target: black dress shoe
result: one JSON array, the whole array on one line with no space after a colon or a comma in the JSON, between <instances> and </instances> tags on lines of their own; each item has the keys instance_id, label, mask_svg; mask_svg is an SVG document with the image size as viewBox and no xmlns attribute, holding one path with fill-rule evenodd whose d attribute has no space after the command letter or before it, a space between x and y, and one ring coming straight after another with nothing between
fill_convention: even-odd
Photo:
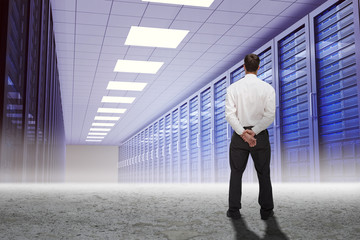
<instances>
[{"instance_id":1,"label":"black dress shoe","mask_svg":"<svg viewBox=\"0 0 360 240\"><path fill-rule=\"evenodd\" d=\"M240 219L241 217L241 215L239 211L232 211L228 210L227 213L227 217L234 219Z\"/></svg>"},{"instance_id":2,"label":"black dress shoe","mask_svg":"<svg viewBox=\"0 0 360 240\"><path fill-rule=\"evenodd\" d=\"M274 212L272 209L269 213L265 214L261 214L261 219L263 220L267 220L271 217L274 216Z\"/></svg>"}]
</instances>

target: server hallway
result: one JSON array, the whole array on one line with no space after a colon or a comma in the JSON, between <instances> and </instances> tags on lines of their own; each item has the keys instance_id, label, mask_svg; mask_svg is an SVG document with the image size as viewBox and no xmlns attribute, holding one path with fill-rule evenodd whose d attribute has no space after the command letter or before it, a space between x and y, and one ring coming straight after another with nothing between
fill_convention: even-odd
<instances>
[{"instance_id":1,"label":"server hallway","mask_svg":"<svg viewBox=\"0 0 360 240\"><path fill-rule=\"evenodd\" d=\"M360 230L358 224L360 197L360 51L360 0L107 0L3 0L0 4L0 74L0 239L360 239ZM229 85L240 83L245 76L244 57L251 52L260 57L259 78L275 89L275 119L268 128L271 151L270 171L274 198L274 217L264 221L260 217L258 176L251 156L243 176L241 219L237 220L227 218L230 173L229 148L234 131L225 119L225 99Z\"/></svg>"}]
</instances>

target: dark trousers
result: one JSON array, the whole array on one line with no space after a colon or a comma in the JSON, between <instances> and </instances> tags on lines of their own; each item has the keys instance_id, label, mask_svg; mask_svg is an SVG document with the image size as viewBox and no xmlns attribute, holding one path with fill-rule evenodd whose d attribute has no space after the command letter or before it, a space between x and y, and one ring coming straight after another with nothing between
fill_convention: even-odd
<instances>
[{"instance_id":1,"label":"dark trousers","mask_svg":"<svg viewBox=\"0 0 360 240\"><path fill-rule=\"evenodd\" d=\"M251 154L256 169L259 182L259 193L258 202L261 207L260 214L265 214L274 208L271 182L270 177L270 161L271 151L268 132L269 131L265 130L255 136L257 143L255 147L250 147L239 135L234 132L231 139L230 148L230 162L231 172L229 194L229 211L236 211L241 209L242 181L242 176L247 164L249 154Z\"/></svg>"}]
</instances>

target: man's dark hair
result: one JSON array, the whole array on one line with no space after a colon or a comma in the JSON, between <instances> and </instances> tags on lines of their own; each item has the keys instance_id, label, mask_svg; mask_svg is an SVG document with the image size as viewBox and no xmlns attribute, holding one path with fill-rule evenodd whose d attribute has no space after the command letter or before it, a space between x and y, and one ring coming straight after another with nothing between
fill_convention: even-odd
<instances>
[{"instance_id":1,"label":"man's dark hair","mask_svg":"<svg viewBox=\"0 0 360 240\"><path fill-rule=\"evenodd\" d=\"M245 67L248 72L256 72L258 69L260 62L260 61L259 57L255 54L247 54L244 59L244 63Z\"/></svg>"}]
</instances>

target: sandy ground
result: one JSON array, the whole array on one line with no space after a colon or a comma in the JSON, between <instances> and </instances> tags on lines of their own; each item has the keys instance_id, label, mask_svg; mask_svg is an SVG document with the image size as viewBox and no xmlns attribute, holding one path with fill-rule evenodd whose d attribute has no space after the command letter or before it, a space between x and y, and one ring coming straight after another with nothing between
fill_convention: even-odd
<instances>
[{"instance_id":1,"label":"sandy ground","mask_svg":"<svg viewBox=\"0 0 360 240\"><path fill-rule=\"evenodd\" d=\"M261 221L257 200L258 188L257 184L243 184L242 220L232 221L226 217L228 184L187 185L143 184L49 184L41 185L19 184L0 184L0 239L112 239L169 239L173 240L192 239L214 239L218 240L235 239L336 239L356 240L360 238L360 184L273 184L275 207L275 217L267 221Z\"/></svg>"}]
</instances>

